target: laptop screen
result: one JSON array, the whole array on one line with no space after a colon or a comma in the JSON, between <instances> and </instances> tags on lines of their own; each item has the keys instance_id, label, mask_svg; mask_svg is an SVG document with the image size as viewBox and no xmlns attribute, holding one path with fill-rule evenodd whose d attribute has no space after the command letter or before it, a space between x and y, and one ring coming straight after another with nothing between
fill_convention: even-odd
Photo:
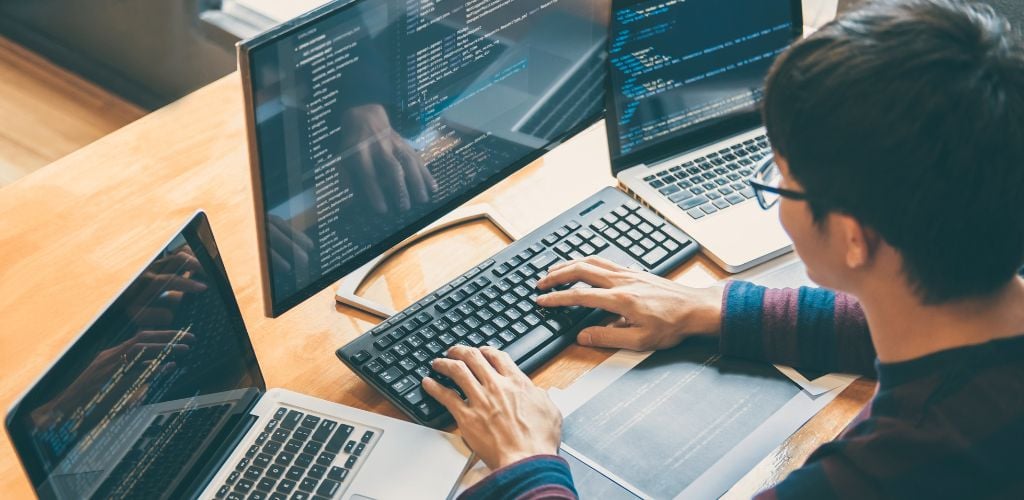
<instances>
[{"instance_id":1,"label":"laptop screen","mask_svg":"<svg viewBox=\"0 0 1024 500\"><path fill-rule=\"evenodd\" d=\"M653 156L662 157L701 145L699 141L721 138L707 136L712 133L727 134L729 125L754 125L763 90L763 80L774 59L802 32L799 0L664 0L632 1L616 0L613 4L609 41L610 82L608 127L611 156L617 167L622 166L617 160L628 157L637 162L651 161Z\"/></svg>"},{"instance_id":2,"label":"laptop screen","mask_svg":"<svg viewBox=\"0 0 1024 500\"><path fill-rule=\"evenodd\" d=\"M199 213L132 281L125 290L73 344L9 414L6 425L21 459L40 498L166 498L187 495L201 475L195 472L211 465L215 450L233 436L251 403L266 388L204 215Z\"/></svg>"}]
</instances>

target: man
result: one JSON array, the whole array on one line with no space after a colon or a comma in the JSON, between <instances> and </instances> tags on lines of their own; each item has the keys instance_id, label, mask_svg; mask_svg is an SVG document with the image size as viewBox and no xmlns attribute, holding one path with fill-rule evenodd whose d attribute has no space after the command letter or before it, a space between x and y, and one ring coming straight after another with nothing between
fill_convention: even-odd
<instances>
[{"instance_id":1,"label":"man","mask_svg":"<svg viewBox=\"0 0 1024 500\"><path fill-rule=\"evenodd\" d=\"M767 79L764 118L776 157L751 179L763 205L780 202L780 218L814 281L830 289L768 290L741 281L701 291L595 259L555 267L538 285L541 290L580 280L593 286L551 293L537 299L543 307L580 305L605 309L624 317L612 326L588 328L579 335L580 344L641 350L668 348L695 334L720 335L722 353L810 368L878 375L878 389L872 401L837 439L813 452L806 464L762 497L1024 497L1024 280L1016 275L1024 264L1024 51L1007 24L987 7L950 0L909 0L871 4L828 25L780 55ZM472 498L559 498L576 496L569 470L557 455L561 416L547 397L500 351L455 347L433 367L459 384L466 398L428 378L423 386L452 412L466 441L495 472L465 494Z\"/></svg>"}]
</instances>

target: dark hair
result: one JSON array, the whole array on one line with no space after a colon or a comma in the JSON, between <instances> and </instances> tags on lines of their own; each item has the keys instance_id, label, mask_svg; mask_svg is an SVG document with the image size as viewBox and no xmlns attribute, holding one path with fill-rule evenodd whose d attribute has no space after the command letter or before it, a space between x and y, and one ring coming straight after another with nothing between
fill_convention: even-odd
<instances>
[{"instance_id":1,"label":"dark hair","mask_svg":"<svg viewBox=\"0 0 1024 500\"><path fill-rule=\"evenodd\" d=\"M769 137L776 151L787 160L792 175L815 201L810 206L818 223L831 211L848 214L873 230L902 254L905 275L925 303L934 304L990 294L1008 283L1024 264L1024 49L1008 23L986 6L951 0L877 1L830 23L779 56L768 76L763 112Z\"/></svg>"}]
</instances>

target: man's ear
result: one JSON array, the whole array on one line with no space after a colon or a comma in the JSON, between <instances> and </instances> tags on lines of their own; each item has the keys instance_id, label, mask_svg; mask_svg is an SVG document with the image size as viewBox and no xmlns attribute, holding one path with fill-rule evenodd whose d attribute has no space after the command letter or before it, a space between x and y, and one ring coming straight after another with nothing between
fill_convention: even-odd
<instances>
[{"instance_id":1,"label":"man's ear","mask_svg":"<svg viewBox=\"0 0 1024 500\"><path fill-rule=\"evenodd\" d=\"M877 234L871 229L866 227L850 215L832 213L834 227L840 230L834 236L838 236L845 250L844 261L849 269L858 269L868 264L873 256L877 247Z\"/></svg>"}]
</instances>

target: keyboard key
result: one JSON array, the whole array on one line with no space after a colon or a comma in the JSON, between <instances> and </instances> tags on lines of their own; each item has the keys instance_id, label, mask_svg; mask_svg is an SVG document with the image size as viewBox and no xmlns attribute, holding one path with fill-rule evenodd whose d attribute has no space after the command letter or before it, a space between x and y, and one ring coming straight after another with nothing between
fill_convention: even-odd
<instances>
[{"instance_id":1,"label":"keyboard key","mask_svg":"<svg viewBox=\"0 0 1024 500\"><path fill-rule=\"evenodd\" d=\"M255 489L267 492L272 491L276 483L275 479L264 477L257 484Z\"/></svg>"},{"instance_id":2,"label":"keyboard key","mask_svg":"<svg viewBox=\"0 0 1024 500\"><path fill-rule=\"evenodd\" d=\"M328 479L340 482L343 482L347 476L348 470L344 468L335 466L331 468L330 472L328 474Z\"/></svg>"},{"instance_id":3,"label":"keyboard key","mask_svg":"<svg viewBox=\"0 0 1024 500\"><path fill-rule=\"evenodd\" d=\"M245 479L241 479L237 481L234 487L234 490L239 492L246 493L252 489L255 484L253 481Z\"/></svg>"},{"instance_id":4,"label":"keyboard key","mask_svg":"<svg viewBox=\"0 0 1024 500\"><path fill-rule=\"evenodd\" d=\"M316 463L323 466L330 466L336 457L336 455L332 453L327 452L323 452L316 458Z\"/></svg>"},{"instance_id":5,"label":"keyboard key","mask_svg":"<svg viewBox=\"0 0 1024 500\"><path fill-rule=\"evenodd\" d=\"M289 465L295 456L293 453L283 451L279 453L275 459L275 462L281 465Z\"/></svg>"},{"instance_id":6,"label":"keyboard key","mask_svg":"<svg viewBox=\"0 0 1024 500\"><path fill-rule=\"evenodd\" d=\"M403 395L403 399L411 405L415 405L421 402L424 397L424 393L420 387L416 387Z\"/></svg>"},{"instance_id":7,"label":"keyboard key","mask_svg":"<svg viewBox=\"0 0 1024 500\"><path fill-rule=\"evenodd\" d=\"M674 184L668 184L658 190L661 194L667 196L677 192L681 189ZM668 181L666 178L666 182Z\"/></svg>"},{"instance_id":8,"label":"keyboard key","mask_svg":"<svg viewBox=\"0 0 1024 500\"><path fill-rule=\"evenodd\" d=\"M699 196L686 200L678 204L679 207L684 210L688 210L699 206L709 202L710 200L703 196Z\"/></svg>"},{"instance_id":9,"label":"keyboard key","mask_svg":"<svg viewBox=\"0 0 1024 500\"><path fill-rule=\"evenodd\" d=\"M377 360L374 360L364 365L363 370L368 373L373 374L378 372L383 369L383 365Z\"/></svg>"},{"instance_id":10,"label":"keyboard key","mask_svg":"<svg viewBox=\"0 0 1024 500\"><path fill-rule=\"evenodd\" d=\"M668 251L660 247L658 247L641 257L641 261L649 268L653 268L669 255Z\"/></svg>"},{"instance_id":11,"label":"keyboard key","mask_svg":"<svg viewBox=\"0 0 1024 500\"><path fill-rule=\"evenodd\" d=\"M716 207L709 203L700 207L704 212L710 215L718 211Z\"/></svg>"},{"instance_id":12,"label":"keyboard key","mask_svg":"<svg viewBox=\"0 0 1024 500\"><path fill-rule=\"evenodd\" d=\"M288 413L285 419L281 423L281 428L290 431L295 429L301 421L304 415L302 412L292 410L288 412Z\"/></svg>"},{"instance_id":13,"label":"keyboard key","mask_svg":"<svg viewBox=\"0 0 1024 500\"><path fill-rule=\"evenodd\" d=\"M274 479L280 478L284 473L284 467L278 464L273 464L268 466L265 473L267 477Z\"/></svg>"},{"instance_id":14,"label":"keyboard key","mask_svg":"<svg viewBox=\"0 0 1024 500\"><path fill-rule=\"evenodd\" d=\"M296 483L292 480L282 479L278 484L276 489L280 492L287 494L291 492L295 487Z\"/></svg>"},{"instance_id":15,"label":"keyboard key","mask_svg":"<svg viewBox=\"0 0 1024 500\"><path fill-rule=\"evenodd\" d=\"M290 480L297 481L301 480L305 473L305 469L300 467L293 466L288 469L285 477Z\"/></svg>"},{"instance_id":16,"label":"keyboard key","mask_svg":"<svg viewBox=\"0 0 1024 500\"><path fill-rule=\"evenodd\" d=\"M300 490L312 493L315 490L319 480L309 477L311 478L306 478L301 481L298 486Z\"/></svg>"},{"instance_id":17,"label":"keyboard key","mask_svg":"<svg viewBox=\"0 0 1024 500\"><path fill-rule=\"evenodd\" d=\"M237 471L232 471L229 475L226 481L228 485L234 484L238 479L240 477L240 473Z\"/></svg>"},{"instance_id":18,"label":"keyboard key","mask_svg":"<svg viewBox=\"0 0 1024 500\"><path fill-rule=\"evenodd\" d=\"M314 460L314 455L306 453L301 453L295 458L294 464L304 468L309 466Z\"/></svg>"},{"instance_id":19,"label":"keyboard key","mask_svg":"<svg viewBox=\"0 0 1024 500\"><path fill-rule=\"evenodd\" d=\"M725 199L730 203L735 205L742 202L746 199L743 196L735 193L728 195Z\"/></svg>"},{"instance_id":20,"label":"keyboard key","mask_svg":"<svg viewBox=\"0 0 1024 500\"><path fill-rule=\"evenodd\" d=\"M723 199L713 201L713 205L719 209L723 209L727 208L732 205L727 201Z\"/></svg>"},{"instance_id":21,"label":"keyboard key","mask_svg":"<svg viewBox=\"0 0 1024 500\"><path fill-rule=\"evenodd\" d=\"M332 453L338 453L343 445L350 435L354 428L352 426L342 424L324 447L325 450Z\"/></svg>"},{"instance_id":22,"label":"keyboard key","mask_svg":"<svg viewBox=\"0 0 1024 500\"><path fill-rule=\"evenodd\" d=\"M319 422L321 418L313 415L307 415L300 424L300 426L305 428L314 429ZM365 350L360 352L366 352Z\"/></svg>"},{"instance_id":23,"label":"keyboard key","mask_svg":"<svg viewBox=\"0 0 1024 500\"><path fill-rule=\"evenodd\" d=\"M327 440L331 433L337 426L337 422L325 418L312 436L312 440L322 442Z\"/></svg>"},{"instance_id":24,"label":"keyboard key","mask_svg":"<svg viewBox=\"0 0 1024 500\"><path fill-rule=\"evenodd\" d=\"M340 483L333 480L329 479L323 481L319 488L316 490L316 494L328 498L333 497L338 490Z\"/></svg>"},{"instance_id":25,"label":"keyboard key","mask_svg":"<svg viewBox=\"0 0 1024 500\"><path fill-rule=\"evenodd\" d=\"M390 386L391 389L395 394L400 395L418 384L417 380L410 376L406 376L392 383Z\"/></svg>"},{"instance_id":26,"label":"keyboard key","mask_svg":"<svg viewBox=\"0 0 1024 500\"><path fill-rule=\"evenodd\" d=\"M392 367L376 375L379 379L386 384L390 384L400 378L402 374L400 367ZM440 352L441 348L433 341L427 344L428 349L435 353ZM429 347L433 344L436 345L436 349Z\"/></svg>"},{"instance_id":27,"label":"keyboard key","mask_svg":"<svg viewBox=\"0 0 1024 500\"><path fill-rule=\"evenodd\" d=\"M504 351L517 363L533 351L554 337L555 335L550 329L543 325L535 327L535 328L514 342L505 347Z\"/></svg>"},{"instance_id":28,"label":"keyboard key","mask_svg":"<svg viewBox=\"0 0 1024 500\"><path fill-rule=\"evenodd\" d=\"M314 455L320 451L322 446L322 443L315 441L311 441L306 443L303 449L303 453L312 454Z\"/></svg>"},{"instance_id":29,"label":"keyboard key","mask_svg":"<svg viewBox=\"0 0 1024 500\"><path fill-rule=\"evenodd\" d=\"M357 455L350 455L345 464L345 467L350 469L354 467L357 461L358 457Z\"/></svg>"},{"instance_id":30,"label":"keyboard key","mask_svg":"<svg viewBox=\"0 0 1024 500\"><path fill-rule=\"evenodd\" d=\"M322 466L318 464L314 464L308 471L308 475L316 479L322 479L326 471L326 467Z\"/></svg>"}]
</instances>

